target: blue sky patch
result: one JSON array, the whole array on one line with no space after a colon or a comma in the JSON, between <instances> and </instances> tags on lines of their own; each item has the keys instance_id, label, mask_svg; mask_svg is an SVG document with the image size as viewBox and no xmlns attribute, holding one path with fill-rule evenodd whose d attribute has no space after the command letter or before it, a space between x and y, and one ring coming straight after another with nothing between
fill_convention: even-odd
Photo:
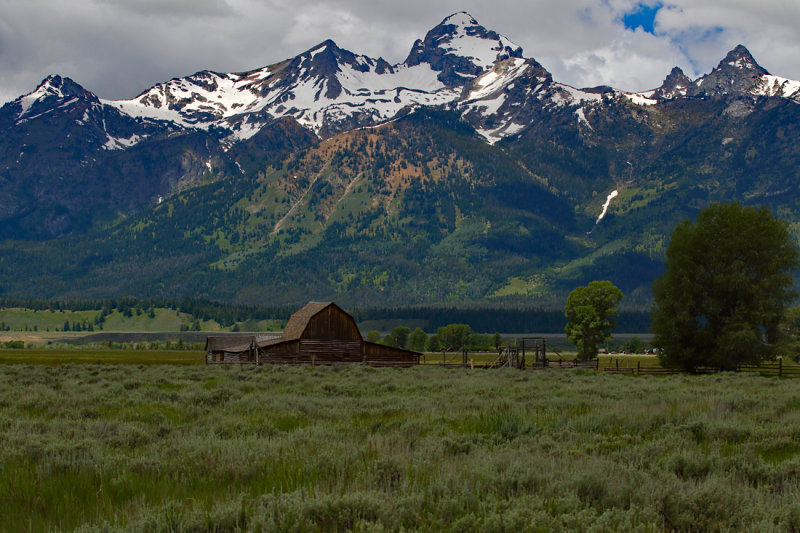
<instances>
[{"instance_id":1,"label":"blue sky patch","mask_svg":"<svg viewBox=\"0 0 800 533\"><path fill-rule=\"evenodd\" d=\"M633 31L640 27L646 32L654 34L654 21L657 13L664 6L660 2L653 5L648 5L640 2L633 11L624 15L622 19L624 25L626 29Z\"/></svg>"}]
</instances>

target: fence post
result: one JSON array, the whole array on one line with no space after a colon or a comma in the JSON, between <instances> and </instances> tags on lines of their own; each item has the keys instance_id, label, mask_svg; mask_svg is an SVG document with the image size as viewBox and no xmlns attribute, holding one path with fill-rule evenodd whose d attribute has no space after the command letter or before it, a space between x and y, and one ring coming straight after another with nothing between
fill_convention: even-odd
<instances>
[{"instance_id":1,"label":"fence post","mask_svg":"<svg viewBox=\"0 0 800 533\"><path fill-rule=\"evenodd\" d=\"M782 357L779 357L779 361L778 359L779 365L779 377L782 377Z\"/></svg>"},{"instance_id":2,"label":"fence post","mask_svg":"<svg viewBox=\"0 0 800 533\"><path fill-rule=\"evenodd\" d=\"M641 372L641 361L637 361L637 374L640 374Z\"/></svg>"}]
</instances>

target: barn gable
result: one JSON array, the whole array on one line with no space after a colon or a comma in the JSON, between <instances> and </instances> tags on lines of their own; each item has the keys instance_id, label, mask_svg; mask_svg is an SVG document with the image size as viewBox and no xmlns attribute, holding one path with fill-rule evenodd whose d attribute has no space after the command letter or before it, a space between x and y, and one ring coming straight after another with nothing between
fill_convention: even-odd
<instances>
[{"instance_id":1,"label":"barn gable","mask_svg":"<svg viewBox=\"0 0 800 533\"><path fill-rule=\"evenodd\" d=\"M333 302L310 302L290 317L281 339L281 341L303 339L364 341L355 321L352 317Z\"/></svg>"}]
</instances>

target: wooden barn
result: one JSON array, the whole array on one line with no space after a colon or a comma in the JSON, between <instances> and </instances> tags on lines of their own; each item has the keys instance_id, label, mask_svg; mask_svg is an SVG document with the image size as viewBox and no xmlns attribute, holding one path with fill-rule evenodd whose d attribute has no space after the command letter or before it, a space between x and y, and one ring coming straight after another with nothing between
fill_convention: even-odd
<instances>
[{"instance_id":1,"label":"wooden barn","mask_svg":"<svg viewBox=\"0 0 800 533\"><path fill-rule=\"evenodd\" d=\"M206 363L297 364L312 364L325 365L353 363L375 366L411 366L419 364L420 353L364 341L353 317L332 302L311 302L291 316L282 335L276 338L260 338L252 335L244 336L208 337Z\"/></svg>"}]
</instances>

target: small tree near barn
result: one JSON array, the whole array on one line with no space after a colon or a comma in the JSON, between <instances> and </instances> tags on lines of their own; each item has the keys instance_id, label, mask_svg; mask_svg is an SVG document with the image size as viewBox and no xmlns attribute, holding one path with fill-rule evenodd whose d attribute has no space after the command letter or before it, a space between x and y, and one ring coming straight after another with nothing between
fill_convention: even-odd
<instances>
[{"instance_id":1,"label":"small tree near barn","mask_svg":"<svg viewBox=\"0 0 800 533\"><path fill-rule=\"evenodd\" d=\"M416 351L421 352L425 350L425 346L428 339L427 335L421 328L417 327L411 333L409 337L409 349Z\"/></svg>"},{"instance_id":2,"label":"small tree near barn","mask_svg":"<svg viewBox=\"0 0 800 533\"><path fill-rule=\"evenodd\" d=\"M740 364L758 363L774 354L780 334L779 326L785 308L794 298L793 273L797 268L800 254L785 222L775 219L766 208L743 207L737 203L713 204L699 213L696 222L684 221L673 232L666 253L666 273L653 284L654 306L652 316L653 345L660 349L659 355L664 365L691 371L700 366L710 366L731 370Z\"/></svg>"},{"instance_id":3,"label":"small tree near barn","mask_svg":"<svg viewBox=\"0 0 800 533\"><path fill-rule=\"evenodd\" d=\"M586 286L574 289L568 296L565 311L565 316L570 319L565 328L569 341L576 345L580 359L589 359L597 356L599 343L612 340L610 333L616 326L617 306L623 296L622 291L609 281L593 281Z\"/></svg>"},{"instance_id":4,"label":"small tree near barn","mask_svg":"<svg viewBox=\"0 0 800 533\"><path fill-rule=\"evenodd\" d=\"M441 346L438 335L434 334L426 340L426 345L425 347L427 351L432 352L436 352L440 350Z\"/></svg>"},{"instance_id":5,"label":"small tree near barn","mask_svg":"<svg viewBox=\"0 0 800 533\"><path fill-rule=\"evenodd\" d=\"M442 348L446 348L448 350L459 350L467 345L469 338L472 333L471 327L466 324L450 324L438 328L437 333L439 343Z\"/></svg>"}]
</instances>

